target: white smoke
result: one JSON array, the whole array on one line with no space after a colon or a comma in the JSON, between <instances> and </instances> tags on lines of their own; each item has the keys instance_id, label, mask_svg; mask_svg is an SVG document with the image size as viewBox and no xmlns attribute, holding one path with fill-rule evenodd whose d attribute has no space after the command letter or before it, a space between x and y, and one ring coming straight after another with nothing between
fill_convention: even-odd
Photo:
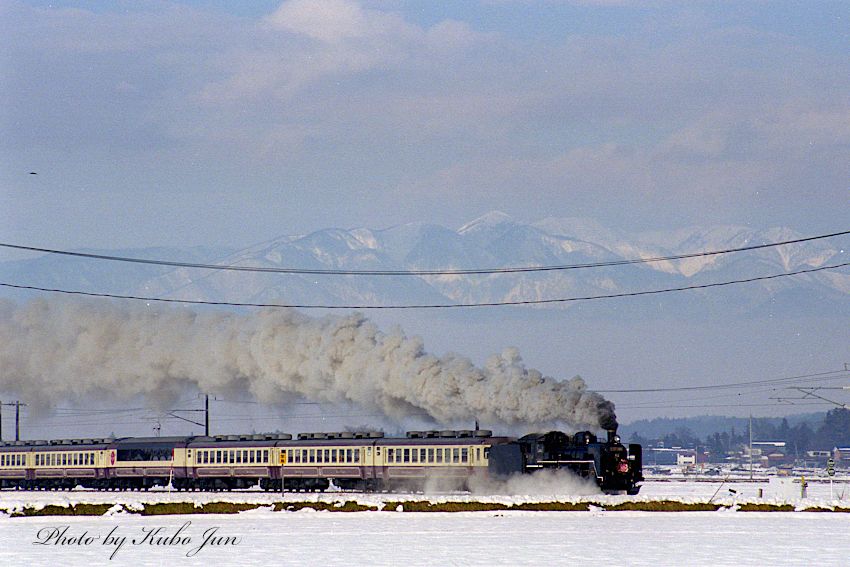
<instances>
[{"instance_id":1,"label":"white smoke","mask_svg":"<svg viewBox=\"0 0 850 567\"><path fill-rule=\"evenodd\" d=\"M577 427L611 427L616 423L611 402L588 390L580 377L560 382L524 365L518 351L512 347L490 357L482 369L454 353L439 357L425 353L421 339L396 331L385 334L361 314L313 318L294 310L262 310L250 314L132 305L110 302L54 300L36 300L23 305L0 300L0 391L17 395L34 407L69 400L86 402L94 397L127 400L140 395L161 406L192 390L211 393L248 391L260 402L279 403L299 396L317 402L354 403L397 419L424 411L440 424L478 418L489 425L565 423Z\"/></svg>"},{"instance_id":2,"label":"white smoke","mask_svg":"<svg viewBox=\"0 0 850 567\"><path fill-rule=\"evenodd\" d=\"M597 495L601 493L599 486L591 479L583 478L568 470L563 469L547 470L543 469L530 474L517 473L503 480L499 480L483 476L474 476L470 479L469 488L472 493L478 495L500 495L546 497L556 499L566 496L584 496Z\"/></svg>"}]
</instances>

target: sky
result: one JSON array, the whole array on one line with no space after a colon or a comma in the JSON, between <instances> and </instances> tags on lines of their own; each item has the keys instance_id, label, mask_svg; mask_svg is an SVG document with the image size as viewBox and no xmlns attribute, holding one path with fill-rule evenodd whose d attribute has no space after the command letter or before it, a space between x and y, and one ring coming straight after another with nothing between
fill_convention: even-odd
<instances>
[{"instance_id":1,"label":"sky","mask_svg":"<svg viewBox=\"0 0 850 567\"><path fill-rule=\"evenodd\" d=\"M632 231L719 224L790 227L815 234L839 227L847 215L850 136L850 7L844 2L684 2L622 0L433 2L419 1L292 0L242 3L197 0L182 2L0 2L0 222L3 241L57 248L169 245L238 246L332 226L380 228L417 220L456 227L494 208L526 222L550 216L579 216Z\"/></svg>"},{"instance_id":2,"label":"sky","mask_svg":"<svg viewBox=\"0 0 850 567\"><path fill-rule=\"evenodd\" d=\"M209 246L237 248L278 237L332 227L383 228L415 221L457 227L493 209L527 222L549 217L585 217L626 233L712 225L787 226L804 235L846 230L850 192L850 3L821 1L487 0L456 2L365 0L55 2L0 0L0 242L59 249ZM565 358L577 361L565 372L582 374L605 389L629 385L631 371L665 386L723 376L726 382L830 370L842 361L842 325L815 320L728 332L691 326L622 328L607 348L598 348L612 328L571 331L571 321L554 318L519 336L494 313L475 317L375 316L380 325L401 325L440 352L455 348L479 362L509 343L522 347L529 365L560 373ZM744 335L774 339L779 346L761 349L739 339ZM802 334L808 342L786 346Z\"/></svg>"}]
</instances>

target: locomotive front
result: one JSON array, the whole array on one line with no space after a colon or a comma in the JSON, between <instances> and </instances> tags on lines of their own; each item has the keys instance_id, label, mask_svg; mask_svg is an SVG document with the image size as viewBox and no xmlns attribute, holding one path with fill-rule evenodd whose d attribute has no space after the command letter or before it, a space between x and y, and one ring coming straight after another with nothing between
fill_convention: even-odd
<instances>
[{"instance_id":1,"label":"locomotive front","mask_svg":"<svg viewBox=\"0 0 850 567\"><path fill-rule=\"evenodd\" d=\"M599 440L595 434L589 431L581 431L572 436L559 431L529 434L517 440L515 444L501 447L492 455L490 472L502 477L514 472L532 473L542 469L567 469L580 477L592 480L606 493L618 493L637 494L642 480L642 455L641 446L637 444L623 445L614 429L608 429L606 441Z\"/></svg>"}]
</instances>

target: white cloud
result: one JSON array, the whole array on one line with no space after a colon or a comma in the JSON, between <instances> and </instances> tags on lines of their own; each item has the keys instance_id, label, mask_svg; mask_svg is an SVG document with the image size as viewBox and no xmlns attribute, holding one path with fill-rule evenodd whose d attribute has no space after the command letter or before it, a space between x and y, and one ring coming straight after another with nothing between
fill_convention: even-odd
<instances>
[{"instance_id":1,"label":"white cloud","mask_svg":"<svg viewBox=\"0 0 850 567\"><path fill-rule=\"evenodd\" d=\"M400 37L420 34L421 30L405 22L403 18L396 14L365 8L353 0L287 0L275 12L266 18L267 23L274 28L308 36L314 39L332 43L353 39L371 38L383 36Z\"/></svg>"}]
</instances>

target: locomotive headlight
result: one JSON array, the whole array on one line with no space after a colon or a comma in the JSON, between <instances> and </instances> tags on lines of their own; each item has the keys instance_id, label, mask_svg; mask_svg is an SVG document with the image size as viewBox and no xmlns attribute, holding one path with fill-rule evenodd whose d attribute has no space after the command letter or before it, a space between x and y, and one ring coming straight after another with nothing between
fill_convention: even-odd
<instances>
[{"instance_id":1,"label":"locomotive headlight","mask_svg":"<svg viewBox=\"0 0 850 567\"><path fill-rule=\"evenodd\" d=\"M613 438L613 442L619 444L621 440L619 435L615 435Z\"/></svg>"}]
</instances>

